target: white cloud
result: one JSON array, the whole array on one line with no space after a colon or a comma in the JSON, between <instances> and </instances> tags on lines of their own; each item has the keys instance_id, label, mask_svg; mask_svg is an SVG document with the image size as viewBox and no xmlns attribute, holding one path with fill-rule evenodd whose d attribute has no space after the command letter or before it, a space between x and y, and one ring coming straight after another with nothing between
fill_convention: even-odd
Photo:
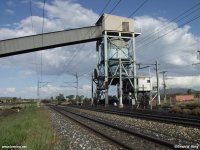
<instances>
[{"instance_id":1,"label":"white cloud","mask_svg":"<svg viewBox=\"0 0 200 150\"><path fill-rule=\"evenodd\" d=\"M169 78L166 82L166 83L168 86L168 88L176 87L181 88L185 87L190 88L195 88L199 90L200 90L200 86L199 88L200 82L200 77L198 76L187 76L179 77L181 76L175 77L174 76L172 77L169 76Z\"/></svg>"},{"instance_id":2,"label":"white cloud","mask_svg":"<svg viewBox=\"0 0 200 150\"><path fill-rule=\"evenodd\" d=\"M161 18L155 18L148 16L135 17L137 25L142 28L142 35L137 38L136 45L136 51L138 55L137 59L140 62L147 63L151 63L156 61L154 60L158 60L160 64L160 68L168 70L169 74L173 74L182 76L183 75L191 75L191 72L195 74L194 69L191 64L198 61L195 53L199 46L200 37L196 37L189 31L190 27L188 25L178 29L174 30L178 25L174 22L169 22L168 20ZM158 40L154 40L165 34L168 34ZM142 46L147 43L150 45ZM144 39L147 35L149 37ZM169 31L175 30L172 32ZM151 34L156 33L158 34Z\"/></svg>"},{"instance_id":3,"label":"white cloud","mask_svg":"<svg viewBox=\"0 0 200 150\"><path fill-rule=\"evenodd\" d=\"M70 28L81 27L90 25L94 24L98 17L97 13L96 15L92 10L89 10L81 6L80 4L69 1L59 0L55 0L50 4L47 3L45 6L46 13L48 17L52 20L58 20L62 22L65 29L66 28ZM43 3L41 2L37 2L36 4L42 9L43 7Z\"/></svg>"},{"instance_id":4,"label":"white cloud","mask_svg":"<svg viewBox=\"0 0 200 150\"><path fill-rule=\"evenodd\" d=\"M95 64L95 60L94 56L95 52L95 43L87 44L70 46L66 47L58 48L46 51L43 51L43 73L51 75L55 74L59 75L60 74L66 73L66 71L71 71L81 73L91 69ZM94 23L99 16L92 11L85 9L79 4L68 1L56 0L51 3L46 3L45 8L48 18L45 18L44 23L44 32L50 32L60 30L67 28L86 26L94 24ZM33 33L31 26L31 17L28 17L22 20L17 24L15 28L0 28L0 39L4 39L23 36L31 35L37 33L41 33L42 29L42 24L43 18L38 16L32 16L33 28ZM37 73L39 69L36 70L35 63L40 64L40 52L32 53L15 56L2 60L0 62L4 67L9 65L14 66L18 65L25 68L28 68L36 71ZM42 9L43 4L38 1L35 5ZM75 52L77 52L76 57L71 59ZM87 59L84 57L87 56Z\"/></svg>"},{"instance_id":5,"label":"white cloud","mask_svg":"<svg viewBox=\"0 0 200 150\"><path fill-rule=\"evenodd\" d=\"M13 87L9 87L7 88L0 88L0 90L1 96L0 94L1 97L8 96L9 96L16 93L16 89Z\"/></svg>"},{"instance_id":6,"label":"white cloud","mask_svg":"<svg viewBox=\"0 0 200 150\"><path fill-rule=\"evenodd\" d=\"M63 96L72 95L70 94L75 95L76 95L76 88L72 87L57 86L50 83L46 85L45 86L40 88L39 90L39 94L40 98L48 97L49 99L51 96L55 96L54 97L60 94L61 93L65 95ZM91 94L91 86L87 84L84 84L79 87L79 95L81 95L90 96ZM33 94L30 96L33 97L37 98L37 86L32 86L30 87L26 87L26 92Z\"/></svg>"},{"instance_id":7,"label":"white cloud","mask_svg":"<svg viewBox=\"0 0 200 150\"><path fill-rule=\"evenodd\" d=\"M15 92L15 88L6 88L5 91L5 93L14 93Z\"/></svg>"},{"instance_id":8,"label":"white cloud","mask_svg":"<svg viewBox=\"0 0 200 150\"><path fill-rule=\"evenodd\" d=\"M29 3L30 3L30 0L20 0L20 3L24 4Z\"/></svg>"},{"instance_id":9,"label":"white cloud","mask_svg":"<svg viewBox=\"0 0 200 150\"><path fill-rule=\"evenodd\" d=\"M23 71L19 71L18 74L21 76L29 76L35 74L33 71L29 70L21 70Z\"/></svg>"},{"instance_id":10,"label":"white cloud","mask_svg":"<svg viewBox=\"0 0 200 150\"><path fill-rule=\"evenodd\" d=\"M12 1L7 1L7 5L9 6L13 6L14 4L14 2Z\"/></svg>"},{"instance_id":11,"label":"white cloud","mask_svg":"<svg viewBox=\"0 0 200 150\"><path fill-rule=\"evenodd\" d=\"M14 15L16 13L11 9L5 9L5 12L10 15Z\"/></svg>"}]
</instances>

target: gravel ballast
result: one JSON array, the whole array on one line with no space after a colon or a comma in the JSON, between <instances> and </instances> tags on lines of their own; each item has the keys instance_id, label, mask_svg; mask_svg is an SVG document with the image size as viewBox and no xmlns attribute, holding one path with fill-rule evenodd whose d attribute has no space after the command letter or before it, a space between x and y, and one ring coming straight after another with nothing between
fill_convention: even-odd
<instances>
[{"instance_id":1,"label":"gravel ballast","mask_svg":"<svg viewBox=\"0 0 200 150\"><path fill-rule=\"evenodd\" d=\"M117 115L87 110L75 108L62 106L64 108L72 109L81 114L92 117L95 117L101 120L106 120L112 123L117 125L126 127L132 130L136 130L142 133L146 133L146 134L170 141L175 144L176 149L181 146L186 146L190 145L195 147L192 149L198 149L200 141L200 129L196 128L188 127L184 127L184 126L165 123L160 122L134 118ZM76 123L70 119L51 109L47 107L45 108L49 111L53 126L62 140L64 145L68 145L67 146L67 149L89 149L87 150L94 149L107 149L121 149L121 148L102 137L87 129L81 125ZM136 142L136 140L134 146L135 144L138 150L142 148L141 142ZM126 137L121 139L126 141ZM134 142L134 138L130 138L133 142ZM159 147L154 147L155 149L159 149ZM113 135L117 134L113 131ZM99 125L95 127L97 129ZM186 145L182 144L186 142ZM147 149L144 146L143 149Z\"/></svg>"},{"instance_id":2,"label":"gravel ballast","mask_svg":"<svg viewBox=\"0 0 200 150\"><path fill-rule=\"evenodd\" d=\"M65 149L66 148L70 150L78 150L82 149L93 150L106 150L110 149L111 150L115 150L119 148L115 145L113 145L107 141L99 137L90 131L81 126L69 119L65 117L51 109L47 107L46 108L50 114L50 119L51 117L53 127L57 132L57 133L62 141L63 145L66 145Z\"/></svg>"},{"instance_id":3,"label":"gravel ballast","mask_svg":"<svg viewBox=\"0 0 200 150\"><path fill-rule=\"evenodd\" d=\"M163 134L161 138L169 138L167 139L177 144L179 144L184 141L187 141L187 143L191 143L193 145L198 145L200 142L200 129L196 128L188 127L183 127L185 126L171 124L158 122L157 121L153 121L128 117L99 112L81 109L75 108L73 109L76 109L82 113L90 116L94 116L100 119L104 120L108 120L112 122L114 123L112 124L117 124L130 128L137 130L141 130L141 132L146 132L147 134L151 134L155 136L159 136L159 134Z\"/></svg>"}]
</instances>

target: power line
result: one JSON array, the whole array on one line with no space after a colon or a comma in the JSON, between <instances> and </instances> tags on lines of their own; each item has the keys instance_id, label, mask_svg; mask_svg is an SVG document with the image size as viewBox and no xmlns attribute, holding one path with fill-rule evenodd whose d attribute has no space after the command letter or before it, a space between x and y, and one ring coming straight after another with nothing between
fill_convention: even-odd
<instances>
[{"instance_id":1,"label":"power line","mask_svg":"<svg viewBox=\"0 0 200 150\"><path fill-rule=\"evenodd\" d=\"M129 15L127 19L123 20L125 21L129 18L133 16L138 10L139 12L139 8L140 10L145 4L146 2L147 4L148 0L145 0L144 2L139 5L136 9L137 10L135 10ZM117 4L116 2L116 4L113 8L109 13L109 14L113 12L116 7L118 6L121 1L122 0L119 0ZM91 52L86 56L89 57L92 53L93 52L91 49ZM110 16L107 16L104 20L104 22L107 18L108 17ZM121 26L121 25L117 27L116 30ZM77 63L76 63L77 65L80 61ZM84 72L83 76L85 74ZM90 70L89 72L91 72Z\"/></svg>"},{"instance_id":2,"label":"power line","mask_svg":"<svg viewBox=\"0 0 200 150\"><path fill-rule=\"evenodd\" d=\"M177 20L179 21L184 19L195 12L200 9L200 8L198 8L191 12L190 11L200 5L200 2L198 3L185 11L173 19L169 22L166 24L168 25L164 25L160 27L164 27L162 28L158 31L156 32L152 32L152 33L148 35L144 38L140 40L139 41L139 42L142 41L142 40L147 41L143 39L145 39L148 38L148 37L158 33L167 28L168 27L170 26L166 26L169 25L170 25L170 23L179 18L181 19ZM129 18L134 14L135 14L135 12L144 5L147 1L144 1L136 10L136 11L134 11L131 15L130 13ZM185 16L184 15L187 13L190 12L190 13ZM151 42L149 42L151 45L152 40ZM179 17L183 16L182 18ZM121 25L117 28L118 29ZM142 44L141 47L143 46ZM150 39L146 39L148 40Z\"/></svg>"},{"instance_id":3,"label":"power line","mask_svg":"<svg viewBox=\"0 0 200 150\"><path fill-rule=\"evenodd\" d=\"M160 30L156 32L152 32L146 36L142 39L141 38L138 42L146 40L145 41L147 40L145 39L150 39L148 38L162 31L168 27L170 27L167 25L171 25L169 24L173 22L180 17L185 15L185 14L189 12L196 7L200 5L200 2L196 4L191 7L185 11L169 21L166 25L164 25L160 26L161 29ZM177 21L179 21L185 18L193 13L199 9L200 9L200 8L198 8L192 12L184 17L181 18Z\"/></svg>"},{"instance_id":4,"label":"power line","mask_svg":"<svg viewBox=\"0 0 200 150\"><path fill-rule=\"evenodd\" d=\"M122 0L119 0L115 5L109 12L110 15L114 10L115 10ZM92 54L93 50L92 48L91 51L90 50L87 56L88 57ZM82 61L82 59L79 59L79 61L75 62L77 63L73 65L76 66L74 65L78 66L76 65ZM102 9L105 10L108 5L110 2L110 1L105 5L106 6ZM74 57L73 56L70 62L70 64L73 60L76 55L77 57L78 52ZM85 45L86 44L82 45L83 46L79 48L79 50L83 49L83 48ZM109 16L106 16L104 20L105 21ZM97 31L96 28L92 34L93 34ZM89 31L84 35L86 36L89 32ZM68 71L69 73L69 68ZM102 12L103 14L103 11ZM97 20L98 22L98 19Z\"/></svg>"},{"instance_id":5,"label":"power line","mask_svg":"<svg viewBox=\"0 0 200 150\"><path fill-rule=\"evenodd\" d=\"M43 16L42 29L42 47L43 45L43 39L44 27L44 23L45 11L45 0L43 2Z\"/></svg>"},{"instance_id":6,"label":"power line","mask_svg":"<svg viewBox=\"0 0 200 150\"><path fill-rule=\"evenodd\" d=\"M116 4L109 13L109 14L113 14L112 13L117 7L121 2L123 0L118 0L118 2Z\"/></svg>"},{"instance_id":7,"label":"power line","mask_svg":"<svg viewBox=\"0 0 200 150\"><path fill-rule=\"evenodd\" d=\"M45 0L43 2L43 16L42 29L42 48L44 44L43 41L44 43L43 39L44 27L44 23L45 9ZM43 68L43 55L41 50L41 80L42 82L43 70L42 71Z\"/></svg>"},{"instance_id":8,"label":"power line","mask_svg":"<svg viewBox=\"0 0 200 150\"><path fill-rule=\"evenodd\" d=\"M30 5L29 9L30 8L31 21L31 26L32 32L33 34L33 24L32 15L33 17L32 8L32 0L30 0L30 4L29 2Z\"/></svg>"},{"instance_id":9,"label":"power line","mask_svg":"<svg viewBox=\"0 0 200 150\"><path fill-rule=\"evenodd\" d=\"M149 62L150 61L155 60L155 58L158 59L156 58L160 58L166 56L166 54L163 54L158 56L150 59L145 59L145 62ZM173 54L175 54L181 51L178 51L182 49L179 49L174 52L173 50ZM190 45L188 46L193 46L199 44L197 41L196 43ZM182 50L186 50L188 49L184 49ZM172 59L171 57L170 59ZM169 58L168 59L169 61Z\"/></svg>"},{"instance_id":10,"label":"power line","mask_svg":"<svg viewBox=\"0 0 200 150\"><path fill-rule=\"evenodd\" d=\"M145 0L144 2L139 5L136 9L137 10L135 10L127 17L129 18L133 16L138 10L139 12L139 8L140 10L145 4L146 2L147 4L148 0ZM117 4L116 2L116 4L113 8L109 13L112 13L117 6L118 6L121 1L122 0L119 0ZM89 57L92 53L93 52L92 49L90 53L87 53L89 54L85 57ZM108 16L104 18L104 22L106 20ZM80 60L76 63L77 65L80 61ZM118 28L117 26L117 29L121 26L121 24ZM85 74L84 72L83 76ZM127 20L126 18L125 20ZM90 70L89 72L91 72ZM96 31L95 30L95 32L96 32Z\"/></svg>"},{"instance_id":11,"label":"power line","mask_svg":"<svg viewBox=\"0 0 200 150\"><path fill-rule=\"evenodd\" d=\"M104 7L100 13L100 15L103 14L103 13L108 6L110 4L111 0L109 0Z\"/></svg>"},{"instance_id":12,"label":"power line","mask_svg":"<svg viewBox=\"0 0 200 150\"><path fill-rule=\"evenodd\" d=\"M42 44L42 48L44 44L43 38L44 28L44 24L45 10L45 0L43 2L43 11L42 18L43 16L42 27L42 42L41 40ZM43 54L41 50L41 58L40 62L41 60L40 64L41 62L40 67L41 71L40 69L41 73L41 80L40 82L38 79L38 84L41 82L42 84L43 78ZM38 93L38 98L40 96ZM38 92L39 94L39 91Z\"/></svg>"},{"instance_id":13,"label":"power line","mask_svg":"<svg viewBox=\"0 0 200 150\"><path fill-rule=\"evenodd\" d=\"M194 21L200 18L200 15L194 17L188 21L184 23L179 26L177 26L177 27L173 29L158 37L153 40L152 40L149 42L145 44L138 47L137 46L138 49L142 47L146 47L150 45L154 42L166 36L170 33L174 31L175 31L181 27L182 27L187 24L189 24L189 23Z\"/></svg>"},{"instance_id":14,"label":"power line","mask_svg":"<svg viewBox=\"0 0 200 150\"><path fill-rule=\"evenodd\" d=\"M34 34L33 23L33 18L32 20L33 15L32 8L32 0L30 0L29 7L30 11L31 25L32 34ZM33 35L32 37L34 38L32 38L34 49L35 47L36 43L35 45L35 39ZM36 71L37 73L37 69L36 58L36 53L35 55L35 61L36 67Z\"/></svg>"},{"instance_id":15,"label":"power line","mask_svg":"<svg viewBox=\"0 0 200 150\"><path fill-rule=\"evenodd\" d=\"M139 12L139 8L140 10L145 4L146 2L147 4L148 0L146 0L138 6L127 18L127 19L124 20L124 22L129 18L131 18L138 10ZM122 26L122 24L120 24L116 29L116 30Z\"/></svg>"},{"instance_id":16,"label":"power line","mask_svg":"<svg viewBox=\"0 0 200 150\"><path fill-rule=\"evenodd\" d=\"M71 58L69 62L68 60L67 66L71 65L70 64L77 55L79 53L76 53L76 50ZM121 1L122 0L119 0L112 10L109 12L113 12L116 7L118 6ZM103 12L108 6L111 0L109 0L106 4L105 6L101 12L103 13ZM68 71L66 67L64 70L63 68L63 72L67 71L67 74L72 75L74 74L72 72L71 74L68 68ZM78 49L80 50L86 45L81 45L83 46ZM89 31L84 35L85 37L89 32ZM93 52L89 52L88 57L89 55ZM59 79L57 77L54 81L55 83L55 80ZM95 30L93 33L94 33L97 31Z\"/></svg>"},{"instance_id":17,"label":"power line","mask_svg":"<svg viewBox=\"0 0 200 150\"><path fill-rule=\"evenodd\" d=\"M69 66L69 65L78 54L79 53L74 52L74 54L71 58L69 62L68 60L67 66ZM109 0L104 7L101 12L100 15L101 16L106 8L107 8L111 1L112 0ZM84 43L81 48L81 45L79 49L78 47L79 50L84 49L82 48L86 45ZM91 32L91 28L84 36L85 37L89 32L90 30ZM96 31L96 30L92 33L93 35ZM91 53L93 52L89 52L89 56L90 54ZM69 74L69 69L67 71ZM116 4L115 7L117 6ZM98 18L99 18L99 17L98 16ZM91 49L91 51L92 51L92 50ZM80 62L80 61L79 60L79 62ZM77 64L77 63L76 62L76 64ZM64 69L64 71L65 71L65 70Z\"/></svg>"},{"instance_id":18,"label":"power line","mask_svg":"<svg viewBox=\"0 0 200 150\"><path fill-rule=\"evenodd\" d=\"M139 5L136 9L136 10L133 11L128 17L128 18L123 21L125 21L129 18L131 17L145 5L148 1L149 0L145 0L144 2ZM122 0L119 0L117 4L116 2L116 4L113 8L109 13L110 15L114 10L114 9L118 6L121 1ZM87 56L87 57L91 55L93 51L91 49L91 51ZM116 29L116 30L120 27L123 25L119 25ZM104 22L107 18L108 17L110 16L106 16L104 20ZM78 63L76 63L77 65L80 61L79 59ZM95 29L95 31L94 34L96 31Z\"/></svg>"}]
</instances>

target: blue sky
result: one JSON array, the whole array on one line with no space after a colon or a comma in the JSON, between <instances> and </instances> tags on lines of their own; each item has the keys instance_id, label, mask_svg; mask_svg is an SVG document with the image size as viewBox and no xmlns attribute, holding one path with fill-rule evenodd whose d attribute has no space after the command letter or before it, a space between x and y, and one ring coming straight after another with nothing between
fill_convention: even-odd
<instances>
[{"instance_id":1,"label":"blue sky","mask_svg":"<svg viewBox=\"0 0 200 150\"><path fill-rule=\"evenodd\" d=\"M199 50L200 31L199 33L200 18L184 26L177 28L180 25L196 16L200 15L199 5L193 10L197 9L195 13L189 15L179 22L175 21L171 22L169 21L193 6L197 5L198 0L170 0L166 1L156 0L149 0L133 17L138 28L142 29L142 35L136 39L137 57L138 62L151 63L158 59L161 64L161 70L168 70L168 77L172 78L167 80L168 88L179 87L200 89L199 85L200 81L198 75L200 72L198 66L192 66L192 63L198 62L196 50ZM91 71L95 66L95 42L86 44L69 46L45 51L42 52L43 59L42 76L41 75L41 52L37 52L4 58L0 58L0 96L15 96L25 98L37 98L36 86L38 80L45 82L50 82L48 85L40 89L40 97L44 98L54 96L59 93L63 93L66 95L75 94L75 89L72 87L62 87L66 85L64 82L75 81L75 77L66 73L68 71L73 74L77 72L80 77L80 94L90 96L90 82ZM90 0L46 0L45 11L45 20L44 31L47 32L79 27L93 25L98 18L100 13L109 0L94 1ZM42 29L43 1L36 0L32 0L32 11L33 31L31 26L30 7L30 0L1 0L0 5L1 20L0 23L0 39L5 39L34 34L41 33ZM111 14L127 17L144 1L132 0L122 0ZM147 46L140 41L150 33L158 31L167 23L169 27L151 36L146 42L149 42L176 28L176 30ZM116 0L111 0L104 12L108 14L117 2ZM154 75L153 67L152 69L152 75ZM75 55L74 59L70 59ZM143 70L147 72L149 70Z\"/></svg>"}]
</instances>

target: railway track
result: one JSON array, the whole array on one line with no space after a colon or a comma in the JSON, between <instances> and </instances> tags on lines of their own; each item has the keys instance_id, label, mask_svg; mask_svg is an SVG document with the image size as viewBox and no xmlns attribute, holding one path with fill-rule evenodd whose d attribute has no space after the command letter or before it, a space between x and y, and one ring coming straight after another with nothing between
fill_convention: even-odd
<instances>
[{"instance_id":1,"label":"railway track","mask_svg":"<svg viewBox=\"0 0 200 150\"><path fill-rule=\"evenodd\" d=\"M135 145L137 145L137 144L141 146L141 141L143 141L142 143L147 146L149 145L150 147L165 149L173 149L174 147L174 143L157 138L135 131L133 131L125 127L119 126L120 125L110 123L109 121L103 120L89 116L83 114L76 111L69 107L62 107L50 106L50 108L51 108L65 116L82 125L96 133L102 136L112 142L118 145L123 149L137 149L140 147L136 148ZM136 143L132 142L134 141L138 141Z\"/></svg>"},{"instance_id":2,"label":"railway track","mask_svg":"<svg viewBox=\"0 0 200 150\"><path fill-rule=\"evenodd\" d=\"M139 112L132 111L128 110L112 109L103 107L99 108L100 107L95 107L73 106L74 107L78 107L78 108L90 110L95 111L107 113L119 115L126 116L130 117L139 118L150 120L153 120L161 122L170 123L176 124L184 126L195 127L200 128L200 119L196 118L187 118L175 116L164 115L160 114L150 114Z\"/></svg>"}]
</instances>

